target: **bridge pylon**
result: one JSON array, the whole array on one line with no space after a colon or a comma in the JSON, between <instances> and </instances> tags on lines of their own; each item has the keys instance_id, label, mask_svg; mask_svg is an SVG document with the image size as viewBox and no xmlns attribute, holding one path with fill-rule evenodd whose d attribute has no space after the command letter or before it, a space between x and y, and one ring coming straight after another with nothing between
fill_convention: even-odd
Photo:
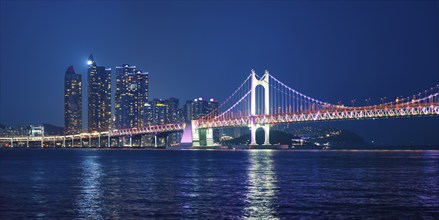
<instances>
[{"instance_id":1,"label":"bridge pylon","mask_svg":"<svg viewBox=\"0 0 439 220\"><path fill-rule=\"evenodd\" d=\"M251 72L251 101L250 106L251 104L250 119L250 128L251 134L250 145L256 145L256 130L259 128L263 128L265 134L265 138L264 145L270 145L269 139L270 129L270 125L266 124L264 125L255 123L254 120L257 114L256 109L256 90L257 86L262 86L264 90L264 114L269 115L270 104L269 79L269 73L266 69L263 76L259 79L257 79L256 74L253 69Z\"/></svg>"}]
</instances>

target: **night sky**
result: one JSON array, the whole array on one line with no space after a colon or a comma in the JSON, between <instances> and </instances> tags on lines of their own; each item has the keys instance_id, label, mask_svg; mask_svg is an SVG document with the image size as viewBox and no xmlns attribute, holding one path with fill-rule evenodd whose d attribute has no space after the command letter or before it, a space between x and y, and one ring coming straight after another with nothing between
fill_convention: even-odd
<instances>
[{"instance_id":1,"label":"night sky","mask_svg":"<svg viewBox=\"0 0 439 220\"><path fill-rule=\"evenodd\" d=\"M73 65L77 73L83 74L83 81L86 82L86 61L91 52L98 65L114 68L126 63L133 65L150 74L150 98L178 97L181 102L198 97L225 99L243 82L253 68L261 75L266 68L274 76L296 90L315 98L332 103L342 102L349 106L352 99L358 100L356 105L366 104L362 100L369 98L376 104L384 96L391 100L398 96L409 96L439 84L439 1L375 1L335 2L331 1L253 2L201 2L81 1L0 1L0 124L19 124L48 123L63 126L63 102L64 74L69 65ZM439 117L423 118L338 122L325 124L351 129L369 140L391 144L439 144ZM84 110L86 109L86 96L83 96ZM87 124L85 110L83 124ZM86 83L82 86L86 95Z\"/></svg>"}]
</instances>

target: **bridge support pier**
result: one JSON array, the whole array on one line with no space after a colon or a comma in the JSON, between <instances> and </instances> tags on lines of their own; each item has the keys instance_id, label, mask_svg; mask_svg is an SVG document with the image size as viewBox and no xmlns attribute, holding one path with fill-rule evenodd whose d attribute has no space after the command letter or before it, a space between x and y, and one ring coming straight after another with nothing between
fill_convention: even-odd
<instances>
[{"instance_id":1,"label":"bridge support pier","mask_svg":"<svg viewBox=\"0 0 439 220\"><path fill-rule=\"evenodd\" d=\"M107 147L110 148L111 146L111 137L109 133L108 135L107 139L108 137L107 142Z\"/></svg>"},{"instance_id":2,"label":"bridge support pier","mask_svg":"<svg viewBox=\"0 0 439 220\"><path fill-rule=\"evenodd\" d=\"M209 129L193 129L192 132L192 142L193 140L192 146L198 147L203 146L212 146L214 145L213 134L213 129L211 128L207 128Z\"/></svg>"},{"instance_id":3,"label":"bridge support pier","mask_svg":"<svg viewBox=\"0 0 439 220\"><path fill-rule=\"evenodd\" d=\"M213 146L214 142L213 141L213 129L211 128L207 129L206 130L206 146Z\"/></svg>"},{"instance_id":4,"label":"bridge support pier","mask_svg":"<svg viewBox=\"0 0 439 220\"><path fill-rule=\"evenodd\" d=\"M118 144L118 146L124 148L125 147L126 139L128 137L124 136L121 136L123 137L119 137Z\"/></svg>"}]
</instances>

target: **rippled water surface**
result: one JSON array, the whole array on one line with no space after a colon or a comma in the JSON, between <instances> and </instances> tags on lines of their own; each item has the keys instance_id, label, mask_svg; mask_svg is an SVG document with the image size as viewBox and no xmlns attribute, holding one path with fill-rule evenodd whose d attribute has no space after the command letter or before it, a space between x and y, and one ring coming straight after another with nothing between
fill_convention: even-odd
<instances>
[{"instance_id":1,"label":"rippled water surface","mask_svg":"<svg viewBox=\"0 0 439 220\"><path fill-rule=\"evenodd\" d=\"M194 151L146 150L94 150L72 149L1 149L0 154L0 218L86 218L99 219L137 217L174 219L189 218L207 219L218 218L240 219L245 218L276 219L295 218L371 218L438 219L439 213L439 151L375 151L371 152L353 151L314 151L310 152L290 151Z\"/></svg>"}]
</instances>

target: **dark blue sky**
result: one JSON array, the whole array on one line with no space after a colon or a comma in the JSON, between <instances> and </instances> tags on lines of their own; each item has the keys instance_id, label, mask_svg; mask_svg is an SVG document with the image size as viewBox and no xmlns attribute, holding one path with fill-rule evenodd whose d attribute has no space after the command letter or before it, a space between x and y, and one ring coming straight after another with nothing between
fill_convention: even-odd
<instances>
[{"instance_id":1,"label":"dark blue sky","mask_svg":"<svg viewBox=\"0 0 439 220\"><path fill-rule=\"evenodd\" d=\"M11 124L50 123L63 126L63 85L64 73L69 65L74 65L76 72L82 74L86 82L86 59L91 52L98 64L113 68L117 65L128 63L150 73L150 98L178 97L182 101L201 96L223 100L246 78L252 68L261 73L266 69L277 78L298 91L321 100L333 103L340 101L347 104L353 99L362 100L369 98L378 103L381 97L409 96L439 83L439 3L435 1L365 1L255 2L201 2L83 1L0 1L0 123ZM383 121L341 122L336 125L350 128L367 138L390 143L439 143L439 118L400 119Z\"/></svg>"}]
</instances>

